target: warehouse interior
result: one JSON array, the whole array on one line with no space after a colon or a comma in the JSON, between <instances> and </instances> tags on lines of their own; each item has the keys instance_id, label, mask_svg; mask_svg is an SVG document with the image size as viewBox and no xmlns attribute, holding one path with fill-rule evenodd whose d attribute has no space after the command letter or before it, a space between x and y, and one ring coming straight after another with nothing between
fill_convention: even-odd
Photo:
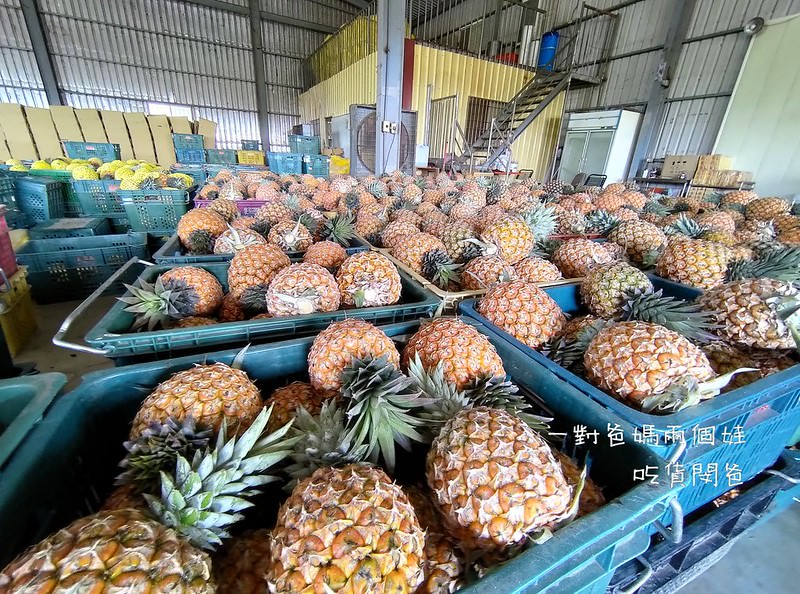
<instances>
[{"instance_id":1,"label":"warehouse interior","mask_svg":"<svg viewBox=\"0 0 800 594\"><path fill-rule=\"evenodd\" d=\"M0 535L0 592L156 591L238 594L389 590L427 594L502 592L565 594L796 592L794 560L800 552L800 81L800 0L0 0Z\"/></svg>"}]
</instances>

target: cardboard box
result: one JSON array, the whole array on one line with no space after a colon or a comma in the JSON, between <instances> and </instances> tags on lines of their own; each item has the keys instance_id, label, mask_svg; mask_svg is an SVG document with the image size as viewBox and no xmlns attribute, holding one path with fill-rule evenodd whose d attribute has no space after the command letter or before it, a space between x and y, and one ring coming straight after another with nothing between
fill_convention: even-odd
<instances>
[{"instance_id":1,"label":"cardboard box","mask_svg":"<svg viewBox=\"0 0 800 594\"><path fill-rule=\"evenodd\" d=\"M157 163L162 166L170 166L176 163L176 156L172 136L172 131L167 116L161 115L148 115L147 119L151 132L156 153Z\"/></svg>"},{"instance_id":2,"label":"cardboard box","mask_svg":"<svg viewBox=\"0 0 800 594\"><path fill-rule=\"evenodd\" d=\"M135 158L155 163L156 156L151 133L145 114L140 112L124 112L124 119L127 125Z\"/></svg>"},{"instance_id":3,"label":"cardboard box","mask_svg":"<svg viewBox=\"0 0 800 594\"><path fill-rule=\"evenodd\" d=\"M134 153L126 122L125 121L123 112L106 110L101 110L100 115L110 143L118 144L120 148L120 158L124 160L134 159Z\"/></svg>"},{"instance_id":4,"label":"cardboard box","mask_svg":"<svg viewBox=\"0 0 800 594\"><path fill-rule=\"evenodd\" d=\"M39 158L22 106L18 104L4 103L0 103L0 120L6 140L9 151L12 158L23 160L36 160Z\"/></svg>"},{"instance_id":5,"label":"cardboard box","mask_svg":"<svg viewBox=\"0 0 800 594\"><path fill-rule=\"evenodd\" d=\"M184 134L192 134L192 129L191 124L188 118L184 116L170 116L169 120L171 127L173 133Z\"/></svg>"},{"instance_id":6,"label":"cardboard box","mask_svg":"<svg viewBox=\"0 0 800 594\"><path fill-rule=\"evenodd\" d=\"M201 118L197 120L195 127L195 133L200 134L204 136L204 149L211 149L215 148L216 129L217 125L215 122Z\"/></svg>"},{"instance_id":7,"label":"cardboard box","mask_svg":"<svg viewBox=\"0 0 800 594\"><path fill-rule=\"evenodd\" d=\"M716 170L704 169L698 171L693 182L699 185L710 186L722 189L736 189L743 183L751 182L753 178L753 173L751 172L736 170Z\"/></svg>"},{"instance_id":8,"label":"cardboard box","mask_svg":"<svg viewBox=\"0 0 800 594\"><path fill-rule=\"evenodd\" d=\"M691 179L694 175L698 165L699 155L670 155L665 158L661 174L661 178L676 179L681 178L681 174L684 174L686 179Z\"/></svg>"},{"instance_id":9,"label":"cardboard box","mask_svg":"<svg viewBox=\"0 0 800 594\"><path fill-rule=\"evenodd\" d=\"M26 107L25 112L26 118L39 154L42 159L49 159L64 156L64 151L59 139L55 126L52 120L50 110L46 108Z\"/></svg>"},{"instance_id":10,"label":"cardboard box","mask_svg":"<svg viewBox=\"0 0 800 594\"><path fill-rule=\"evenodd\" d=\"M713 170L731 170L733 166L733 158L729 156L718 154L710 154L706 155L700 155L698 163L698 169Z\"/></svg>"},{"instance_id":11,"label":"cardboard box","mask_svg":"<svg viewBox=\"0 0 800 594\"><path fill-rule=\"evenodd\" d=\"M327 156L344 156L344 149L339 147L332 148L323 148L320 153Z\"/></svg>"},{"instance_id":12,"label":"cardboard box","mask_svg":"<svg viewBox=\"0 0 800 594\"><path fill-rule=\"evenodd\" d=\"M63 106L51 106L50 111L51 117L55 126L60 141L85 141L82 132L73 107Z\"/></svg>"},{"instance_id":13,"label":"cardboard box","mask_svg":"<svg viewBox=\"0 0 800 594\"><path fill-rule=\"evenodd\" d=\"M75 113L82 131L85 142L105 143L109 142L106 133L105 129L101 120L98 110L94 109L75 109Z\"/></svg>"},{"instance_id":14,"label":"cardboard box","mask_svg":"<svg viewBox=\"0 0 800 594\"><path fill-rule=\"evenodd\" d=\"M12 157L8 147L6 143L5 134L0 126L0 161L4 162Z\"/></svg>"}]
</instances>

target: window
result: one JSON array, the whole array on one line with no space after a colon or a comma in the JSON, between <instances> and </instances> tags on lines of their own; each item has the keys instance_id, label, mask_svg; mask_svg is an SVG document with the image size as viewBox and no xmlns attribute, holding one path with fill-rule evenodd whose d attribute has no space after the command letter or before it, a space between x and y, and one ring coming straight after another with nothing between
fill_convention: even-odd
<instances>
[{"instance_id":1,"label":"window","mask_svg":"<svg viewBox=\"0 0 800 594\"><path fill-rule=\"evenodd\" d=\"M148 113L151 115L162 115L175 117L184 116L190 119L193 119L192 109L190 106L153 102L148 102L147 105Z\"/></svg>"}]
</instances>

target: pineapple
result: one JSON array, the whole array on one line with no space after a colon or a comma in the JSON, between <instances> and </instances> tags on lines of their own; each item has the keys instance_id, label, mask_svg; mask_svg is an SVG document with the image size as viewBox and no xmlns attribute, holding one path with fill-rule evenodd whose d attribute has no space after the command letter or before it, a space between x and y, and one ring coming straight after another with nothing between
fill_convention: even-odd
<instances>
[{"instance_id":1,"label":"pineapple","mask_svg":"<svg viewBox=\"0 0 800 594\"><path fill-rule=\"evenodd\" d=\"M143 401L134 419L130 433L131 439L136 439L153 423L164 423L171 417L181 422L191 416L199 426L209 427L218 432L224 420L234 435L240 433L248 428L264 407L260 392L244 371L238 369L236 363L232 366L218 362L212 364L200 365L177 373L157 386Z\"/></svg>"},{"instance_id":2,"label":"pineapple","mask_svg":"<svg viewBox=\"0 0 800 594\"><path fill-rule=\"evenodd\" d=\"M720 206L740 205L745 206L750 202L758 198L757 194L753 191L737 190L739 191L728 192L721 197Z\"/></svg>"},{"instance_id":3,"label":"pineapple","mask_svg":"<svg viewBox=\"0 0 800 594\"><path fill-rule=\"evenodd\" d=\"M442 241L434 236L421 232L405 237L404 241L397 243L391 251L391 254L401 262L418 274L422 274L424 257L427 253L439 250L446 253L446 249Z\"/></svg>"},{"instance_id":4,"label":"pineapple","mask_svg":"<svg viewBox=\"0 0 800 594\"><path fill-rule=\"evenodd\" d=\"M597 243L586 239L577 238L568 240L559 245L553 255L553 262L561 271L565 278L579 278L585 276L592 267L598 264L610 263L613 257Z\"/></svg>"},{"instance_id":5,"label":"pineapple","mask_svg":"<svg viewBox=\"0 0 800 594\"><path fill-rule=\"evenodd\" d=\"M268 590L265 575L269 566L270 550L269 546L270 532L265 529L247 531L241 535L232 539L214 558L214 567L218 582L216 594L263 594Z\"/></svg>"},{"instance_id":6,"label":"pineapple","mask_svg":"<svg viewBox=\"0 0 800 594\"><path fill-rule=\"evenodd\" d=\"M501 360L494 347L487 338L472 326L460 320L452 318L437 318L422 326L411 338L403 351L402 363L403 369L408 369L411 362L418 356L424 369L431 370L441 363L444 380L454 385L459 389L463 389L476 379L485 376L505 376L505 371Z\"/></svg>"},{"instance_id":7,"label":"pineapple","mask_svg":"<svg viewBox=\"0 0 800 594\"><path fill-rule=\"evenodd\" d=\"M747 203L745 207L745 217L749 220L767 221L790 213L791 209L791 204L786 200L774 196L769 198L758 198Z\"/></svg>"},{"instance_id":8,"label":"pineapple","mask_svg":"<svg viewBox=\"0 0 800 594\"><path fill-rule=\"evenodd\" d=\"M269 285L266 295L267 312L275 317L293 315L306 315L314 313L336 311L339 307L341 297L336 280L328 270L316 264L304 263L296 263L284 268L276 273Z\"/></svg>"},{"instance_id":9,"label":"pineapple","mask_svg":"<svg viewBox=\"0 0 800 594\"><path fill-rule=\"evenodd\" d=\"M212 550L228 536L229 526L242 518L241 511L253 504L247 500L258 491L258 486L276 479L264 472L288 456L291 442L283 439L286 429L270 435L263 435L269 414L265 409L241 438L227 440L223 428L214 448L194 456L191 462L179 455L175 470L161 472L161 498L145 494L151 510L127 509L100 512L79 519L29 549L0 572L0 588L9 592L101 592L121 590L132 592L188 592L211 594L217 591L212 575L211 559L205 550Z\"/></svg>"},{"instance_id":10,"label":"pineapple","mask_svg":"<svg viewBox=\"0 0 800 594\"><path fill-rule=\"evenodd\" d=\"M196 208L190 210L179 219L176 232L182 245L190 254L208 254L212 253L215 239L228 229L225 219L215 211L208 209Z\"/></svg>"},{"instance_id":11,"label":"pineapple","mask_svg":"<svg viewBox=\"0 0 800 594\"><path fill-rule=\"evenodd\" d=\"M273 225L270 230L267 239L269 243L277 246L285 252L305 251L314 241L312 236L308 229L299 221L295 222L289 221L282 221Z\"/></svg>"},{"instance_id":12,"label":"pineapple","mask_svg":"<svg viewBox=\"0 0 800 594\"><path fill-rule=\"evenodd\" d=\"M296 381L285 386L275 389L264 404L273 408L268 429L273 432L295 418L298 409L302 408L313 415L319 414L324 401L309 383Z\"/></svg>"},{"instance_id":13,"label":"pineapple","mask_svg":"<svg viewBox=\"0 0 800 594\"><path fill-rule=\"evenodd\" d=\"M487 289L499 283L514 280L518 277L515 268L499 256L479 256L468 261L464 268L461 278L462 282L462 288L466 290L474 290Z\"/></svg>"},{"instance_id":14,"label":"pineapple","mask_svg":"<svg viewBox=\"0 0 800 594\"><path fill-rule=\"evenodd\" d=\"M348 257L346 249L336 242L326 240L315 243L308 247L303 257L303 262L319 265L334 273Z\"/></svg>"},{"instance_id":15,"label":"pineapple","mask_svg":"<svg viewBox=\"0 0 800 594\"><path fill-rule=\"evenodd\" d=\"M392 249L398 244L405 241L410 236L419 233L419 228L410 222L400 221L395 220L386 225L381 232L381 244L388 249Z\"/></svg>"},{"instance_id":16,"label":"pineapple","mask_svg":"<svg viewBox=\"0 0 800 594\"><path fill-rule=\"evenodd\" d=\"M596 199L594 204L596 209L604 210L610 213L614 213L620 210L626 205L626 201L623 199L621 194L612 192L605 191Z\"/></svg>"},{"instance_id":17,"label":"pineapple","mask_svg":"<svg viewBox=\"0 0 800 594\"><path fill-rule=\"evenodd\" d=\"M800 226L790 228L780 233L777 238L779 242L787 246L796 247L800 247Z\"/></svg>"},{"instance_id":18,"label":"pineapple","mask_svg":"<svg viewBox=\"0 0 800 594\"><path fill-rule=\"evenodd\" d=\"M266 310L266 294L269 283L279 271L291 264L289 258L276 246L269 244L248 247L238 252L232 259L228 269L228 281L229 289L245 310L251 310L261 312Z\"/></svg>"},{"instance_id":19,"label":"pineapple","mask_svg":"<svg viewBox=\"0 0 800 594\"><path fill-rule=\"evenodd\" d=\"M213 249L213 254L233 254L249 246L266 243L265 238L255 231L247 229L238 229L231 227L220 235L215 241Z\"/></svg>"},{"instance_id":20,"label":"pineapple","mask_svg":"<svg viewBox=\"0 0 800 594\"><path fill-rule=\"evenodd\" d=\"M442 513L448 532L458 539L462 547L468 550L500 551L524 542L529 535L557 524L569 513L572 491L549 447L542 437L517 417L505 411L486 407L476 407L460 411L444 425L432 445L427 457L427 479L435 501ZM478 483L473 482L475 477L481 477Z\"/></svg>"},{"instance_id":21,"label":"pineapple","mask_svg":"<svg viewBox=\"0 0 800 594\"><path fill-rule=\"evenodd\" d=\"M488 320L527 346L536 349L559 334L565 322L564 314L552 298L536 285L522 281L513 281L499 284L489 290L479 301L477 311Z\"/></svg>"},{"instance_id":22,"label":"pineapple","mask_svg":"<svg viewBox=\"0 0 800 594\"><path fill-rule=\"evenodd\" d=\"M214 200L208 205L207 209L218 213L225 221L229 223L231 222L240 215L236 201L228 199L222 196Z\"/></svg>"},{"instance_id":23,"label":"pineapple","mask_svg":"<svg viewBox=\"0 0 800 594\"><path fill-rule=\"evenodd\" d=\"M656 265L656 271L658 275L673 281L706 290L722 284L724 280L729 258L729 254L726 247L716 243L699 240L670 238L665 249L658 258Z\"/></svg>"},{"instance_id":24,"label":"pineapple","mask_svg":"<svg viewBox=\"0 0 800 594\"><path fill-rule=\"evenodd\" d=\"M223 298L222 286L215 276L204 269L191 266L181 266L169 270L158 277L153 285L144 281L140 281L140 286L125 285L129 293L117 299L128 305L124 310L135 314L132 331L146 326L148 330L167 325L169 321L194 316L207 316L213 314L221 305Z\"/></svg>"},{"instance_id":25,"label":"pineapple","mask_svg":"<svg viewBox=\"0 0 800 594\"><path fill-rule=\"evenodd\" d=\"M399 301L402 289L400 276L394 264L385 256L377 252L359 252L347 258L342 264L337 274L336 278L342 298L342 302L345 306L368 307L391 305Z\"/></svg>"},{"instance_id":26,"label":"pineapple","mask_svg":"<svg viewBox=\"0 0 800 594\"><path fill-rule=\"evenodd\" d=\"M374 246L381 247L380 236L381 232L387 223L383 218L370 215L359 215L356 220L355 230L358 235Z\"/></svg>"},{"instance_id":27,"label":"pineapple","mask_svg":"<svg viewBox=\"0 0 800 594\"><path fill-rule=\"evenodd\" d=\"M587 347L583 360L587 377L595 385L610 392L619 399L647 410L653 410L654 406L649 398L663 394L676 383L685 379L702 382L713 377L714 373L705 354L686 338L657 324L635 321L614 323L600 330Z\"/></svg>"},{"instance_id":28,"label":"pineapple","mask_svg":"<svg viewBox=\"0 0 800 594\"><path fill-rule=\"evenodd\" d=\"M220 322L225 322L240 321L246 318L244 310L241 307L238 301L233 294L227 293L223 298L222 302L218 311L218 318Z\"/></svg>"},{"instance_id":29,"label":"pineapple","mask_svg":"<svg viewBox=\"0 0 800 594\"><path fill-rule=\"evenodd\" d=\"M584 477L584 484L580 493L577 517L581 517L590 514L605 505L606 500L601 488L588 477ZM552 452L560 465L563 473L569 485L574 491L577 490L582 479L582 471L578 466L574 460L564 453L553 448Z\"/></svg>"},{"instance_id":30,"label":"pineapple","mask_svg":"<svg viewBox=\"0 0 800 594\"><path fill-rule=\"evenodd\" d=\"M529 255L534 246L534 236L529 226L520 217L507 217L484 228L480 237L482 241L493 244L497 247L499 255L510 264L513 265Z\"/></svg>"},{"instance_id":31,"label":"pineapple","mask_svg":"<svg viewBox=\"0 0 800 594\"><path fill-rule=\"evenodd\" d=\"M641 271L625 263L618 262L607 264L600 264L591 269L581 283L580 292L582 300L590 312L603 318L610 319L618 318L622 312L624 304L637 292L652 292L653 286L648 277Z\"/></svg>"},{"instance_id":32,"label":"pineapple","mask_svg":"<svg viewBox=\"0 0 800 594\"><path fill-rule=\"evenodd\" d=\"M608 240L623 247L628 258L637 264L644 265L652 264L666 244L667 239L663 231L653 224L643 221L624 221L609 232Z\"/></svg>"},{"instance_id":33,"label":"pineapple","mask_svg":"<svg viewBox=\"0 0 800 594\"><path fill-rule=\"evenodd\" d=\"M519 261L514 267L516 275L519 279L529 283L547 283L562 280L563 277L559 269L552 263L540 257L532 256Z\"/></svg>"},{"instance_id":34,"label":"pineapple","mask_svg":"<svg viewBox=\"0 0 800 594\"><path fill-rule=\"evenodd\" d=\"M714 231L724 232L730 234L736 233L736 222L733 216L726 211L713 211L705 212L697 216L695 220L700 225Z\"/></svg>"},{"instance_id":35,"label":"pineapple","mask_svg":"<svg viewBox=\"0 0 800 594\"><path fill-rule=\"evenodd\" d=\"M281 223L293 222L295 213L292 209L282 202L268 202L257 210L254 215L255 219L260 222L265 222L272 226Z\"/></svg>"},{"instance_id":36,"label":"pineapple","mask_svg":"<svg viewBox=\"0 0 800 594\"><path fill-rule=\"evenodd\" d=\"M475 231L471 224L464 221L456 221L448 224L443 228L440 237L444 245L448 255L453 262L462 263L465 261L465 250L468 244L467 240L475 238Z\"/></svg>"},{"instance_id":37,"label":"pineapple","mask_svg":"<svg viewBox=\"0 0 800 594\"><path fill-rule=\"evenodd\" d=\"M352 464L341 468L322 468L300 482L280 508L270 544L271 555L267 576L270 591L275 593L306 592L316 591L335 592L373 591L377 594L392 592L414 592L424 581L424 533L405 494L381 469L364 464Z\"/></svg>"},{"instance_id":38,"label":"pineapple","mask_svg":"<svg viewBox=\"0 0 800 594\"><path fill-rule=\"evenodd\" d=\"M215 318L199 316L190 316L188 317L182 318L170 324L168 328L191 328L203 326L208 326L216 324L217 320Z\"/></svg>"},{"instance_id":39,"label":"pineapple","mask_svg":"<svg viewBox=\"0 0 800 594\"><path fill-rule=\"evenodd\" d=\"M308 355L310 381L315 390L325 394L339 390L342 385L341 372L351 364L353 358L362 359L369 357L375 358L386 357L389 363L399 366L400 356L393 342L382 330L363 320L355 319L346 319L333 323L315 337Z\"/></svg>"}]
</instances>

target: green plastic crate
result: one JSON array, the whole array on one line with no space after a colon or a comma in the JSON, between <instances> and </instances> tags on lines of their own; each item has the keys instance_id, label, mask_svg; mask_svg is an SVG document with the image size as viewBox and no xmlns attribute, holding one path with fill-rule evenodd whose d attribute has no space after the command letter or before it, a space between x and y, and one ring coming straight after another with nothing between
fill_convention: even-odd
<instances>
[{"instance_id":1,"label":"green plastic crate","mask_svg":"<svg viewBox=\"0 0 800 594\"><path fill-rule=\"evenodd\" d=\"M134 257L147 258L147 233L129 233L122 235L108 235L54 239L29 240L17 250L17 262L28 267L28 280L32 287L32 295L38 303L48 303L84 298L89 295L129 260ZM121 284L116 287L120 294L125 291Z\"/></svg>"},{"instance_id":2,"label":"green plastic crate","mask_svg":"<svg viewBox=\"0 0 800 594\"><path fill-rule=\"evenodd\" d=\"M105 235L111 234L112 230L108 218L62 218L60 219L53 219L37 225L32 228L28 232L30 239L57 239L71 237L81 237Z\"/></svg>"},{"instance_id":3,"label":"green plastic crate","mask_svg":"<svg viewBox=\"0 0 800 594\"><path fill-rule=\"evenodd\" d=\"M20 443L39 421L67 380L66 376L60 373L47 373L2 380L0 380L0 478L3 474L3 469Z\"/></svg>"},{"instance_id":4,"label":"green plastic crate","mask_svg":"<svg viewBox=\"0 0 800 594\"><path fill-rule=\"evenodd\" d=\"M85 341L100 354L115 359L116 363L126 364L130 362L124 358L137 357L161 358L173 356L177 352L188 349L207 349L222 345L230 346L278 340L317 332L325 328L333 321L348 318L364 319L373 323L392 323L432 316L439 304L439 298L400 271L402 289L400 303L386 306L344 309L331 312L224 323L205 326L143 332L129 332L135 316L124 309L128 306L121 302L116 303L85 336ZM212 273L227 291L228 262L207 263L201 262L193 264ZM145 281L153 283L158 275L183 264L147 266L137 282ZM87 299L80 308L89 309L93 300ZM82 311L79 307L72 315L76 317ZM69 345L79 349L81 345Z\"/></svg>"},{"instance_id":5,"label":"green plastic crate","mask_svg":"<svg viewBox=\"0 0 800 594\"><path fill-rule=\"evenodd\" d=\"M174 166L170 169L175 173L180 173L192 177L194 186L202 187L205 183L207 178L207 172L205 166L206 165L197 164L193 165Z\"/></svg>"},{"instance_id":6,"label":"green plastic crate","mask_svg":"<svg viewBox=\"0 0 800 594\"><path fill-rule=\"evenodd\" d=\"M125 210L117 194L119 189L120 181L111 179L101 180L72 180L71 186L81 206L82 212L86 215L94 215L111 216L124 214Z\"/></svg>"},{"instance_id":7,"label":"green plastic crate","mask_svg":"<svg viewBox=\"0 0 800 594\"><path fill-rule=\"evenodd\" d=\"M319 177L327 178L330 174L330 157L325 155L304 155L303 160L303 169L304 173Z\"/></svg>"},{"instance_id":8,"label":"green plastic crate","mask_svg":"<svg viewBox=\"0 0 800 594\"><path fill-rule=\"evenodd\" d=\"M320 137L316 136L300 135L290 135L288 137L290 152L296 153L300 153L308 155L315 155L320 153Z\"/></svg>"},{"instance_id":9,"label":"green plastic crate","mask_svg":"<svg viewBox=\"0 0 800 594\"><path fill-rule=\"evenodd\" d=\"M267 152L269 170L280 175L302 174L303 170L303 157L302 153L287 153Z\"/></svg>"},{"instance_id":10,"label":"green plastic crate","mask_svg":"<svg viewBox=\"0 0 800 594\"><path fill-rule=\"evenodd\" d=\"M206 149L206 163L211 164L226 164L235 165L237 162L237 151L232 149Z\"/></svg>"},{"instance_id":11,"label":"green plastic crate","mask_svg":"<svg viewBox=\"0 0 800 594\"><path fill-rule=\"evenodd\" d=\"M211 254L195 255L187 254L181 243L176 233L169 238L165 242L160 249L153 254L153 259L156 264L185 264L207 262L226 262L232 260L233 254ZM350 254L360 251L367 251L370 247L357 238L353 238L346 250ZM288 257L302 257L303 252L290 252Z\"/></svg>"},{"instance_id":12,"label":"green plastic crate","mask_svg":"<svg viewBox=\"0 0 800 594\"><path fill-rule=\"evenodd\" d=\"M261 149L261 144L260 140L241 140L241 150L253 150L257 151Z\"/></svg>"},{"instance_id":13,"label":"green plastic crate","mask_svg":"<svg viewBox=\"0 0 800 594\"><path fill-rule=\"evenodd\" d=\"M82 159L87 160L91 158L98 158L105 162L109 162L120 159L120 148L119 144L107 143L95 143L79 141L63 141L64 148L66 156L72 159Z\"/></svg>"},{"instance_id":14,"label":"green plastic crate","mask_svg":"<svg viewBox=\"0 0 800 594\"><path fill-rule=\"evenodd\" d=\"M21 177L16 180L15 191L16 202L20 210L27 215L32 222L39 223L52 219L63 217L65 204L64 183L52 179L29 177Z\"/></svg>"},{"instance_id":15,"label":"green plastic crate","mask_svg":"<svg viewBox=\"0 0 800 594\"><path fill-rule=\"evenodd\" d=\"M204 149L181 149L175 148L177 163L186 164L204 164L206 161L206 155Z\"/></svg>"},{"instance_id":16,"label":"green plastic crate","mask_svg":"<svg viewBox=\"0 0 800 594\"><path fill-rule=\"evenodd\" d=\"M181 190L171 190L160 189L156 190L121 190L117 192L127 217L129 226L133 231L169 235L175 231L179 220L188 210L190 201L188 192Z\"/></svg>"},{"instance_id":17,"label":"green plastic crate","mask_svg":"<svg viewBox=\"0 0 800 594\"><path fill-rule=\"evenodd\" d=\"M204 139L203 135L195 134L173 134L174 148L181 150L203 150L204 146Z\"/></svg>"},{"instance_id":18,"label":"green plastic crate","mask_svg":"<svg viewBox=\"0 0 800 594\"><path fill-rule=\"evenodd\" d=\"M0 485L0 533L13 536L1 562L77 517L95 511L113 488L113 478L119 471L117 464L124 454L121 443L127 439L130 421L145 396L160 382L176 372L204 362L220 361L231 364L237 349L101 371L86 376L80 387L62 398L21 447L8 471L9 480ZM585 448L567 444L564 450L582 457L587 451L591 456L590 476L606 489L609 504L555 532L552 538L540 546L533 545L462 592L534 592L552 594L603 592L615 569L649 547L648 528L666 508L673 492L665 483L653 484L634 480L634 470L650 466L654 475L664 477L666 462L638 444L630 443L611 448L605 440ZM243 359L243 369L257 382L263 394L291 379L303 377L307 368L307 358L313 336L273 344L252 346ZM591 399L572 400L568 406L553 408L543 397L545 407L557 417L554 428L566 430L579 423L604 433L607 423L619 421ZM512 377L532 399L539 390L537 379L528 373L525 359L505 342L490 336ZM419 321L381 327L390 336L402 343L419 328ZM421 451L406 455L401 471L408 480L424 471ZM272 499L269 493L260 500L267 509L285 497L276 484Z\"/></svg>"}]
</instances>

